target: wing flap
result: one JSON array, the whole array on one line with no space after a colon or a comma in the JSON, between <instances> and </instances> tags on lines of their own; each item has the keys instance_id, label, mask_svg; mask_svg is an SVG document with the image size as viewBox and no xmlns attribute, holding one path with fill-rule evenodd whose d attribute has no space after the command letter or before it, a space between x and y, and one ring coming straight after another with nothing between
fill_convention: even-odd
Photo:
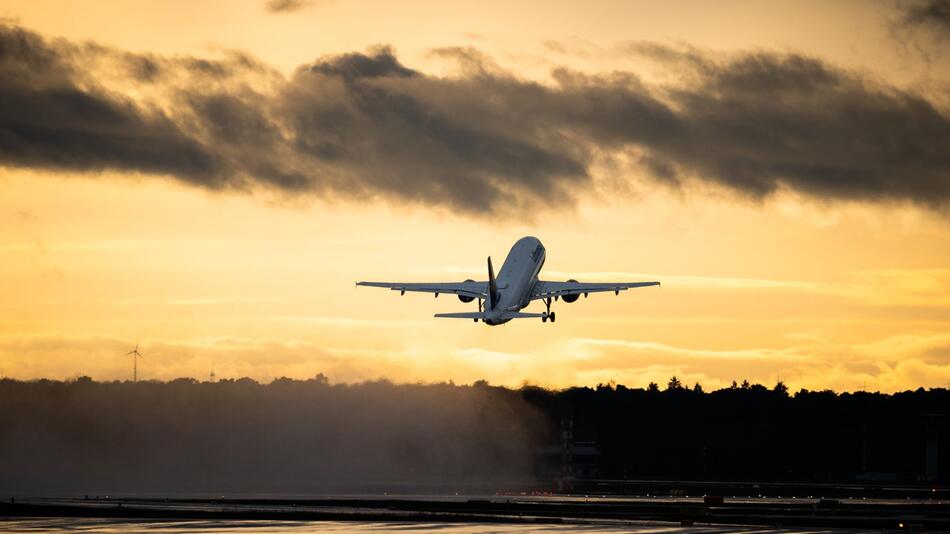
<instances>
[{"instance_id":1,"label":"wing flap","mask_svg":"<svg viewBox=\"0 0 950 534\"><path fill-rule=\"evenodd\" d=\"M659 286L660 282L656 281L612 283L614 282L598 283L566 282L553 282L541 281L537 283L532 294L532 299L540 299L559 296L572 295L576 295L599 292L617 292L642 287Z\"/></svg>"},{"instance_id":2,"label":"wing flap","mask_svg":"<svg viewBox=\"0 0 950 534\"><path fill-rule=\"evenodd\" d=\"M386 288L403 293L408 292L420 292L437 294L444 293L453 294L475 298L486 298L488 286L488 282L467 281L452 283L401 283L379 282L369 282L361 281L356 283L357 286L375 287Z\"/></svg>"}]
</instances>

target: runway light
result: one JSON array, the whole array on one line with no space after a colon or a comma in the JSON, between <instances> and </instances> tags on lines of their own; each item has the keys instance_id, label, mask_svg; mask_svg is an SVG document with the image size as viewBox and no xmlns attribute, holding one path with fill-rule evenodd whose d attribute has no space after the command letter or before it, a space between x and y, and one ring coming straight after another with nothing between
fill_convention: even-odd
<instances>
[{"instance_id":1,"label":"runway light","mask_svg":"<svg viewBox=\"0 0 950 534\"><path fill-rule=\"evenodd\" d=\"M901 523L899 523L898 527L902 529L903 527L904 529L904 525L901 521Z\"/></svg>"}]
</instances>

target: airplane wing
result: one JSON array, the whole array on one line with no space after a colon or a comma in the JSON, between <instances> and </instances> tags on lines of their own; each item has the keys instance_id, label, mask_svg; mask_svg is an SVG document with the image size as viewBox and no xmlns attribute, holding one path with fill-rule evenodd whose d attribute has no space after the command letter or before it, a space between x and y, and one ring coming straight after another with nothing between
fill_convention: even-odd
<instances>
[{"instance_id":1,"label":"airplane wing","mask_svg":"<svg viewBox=\"0 0 950 534\"><path fill-rule=\"evenodd\" d=\"M652 286L659 286L660 282L655 281L624 283L584 283L571 281L567 282L555 282L539 281L535 286L531 298L532 300L539 299L545 299L551 297L562 297L576 295L585 295L589 293L614 291L617 295L621 291L634 288Z\"/></svg>"},{"instance_id":2,"label":"airplane wing","mask_svg":"<svg viewBox=\"0 0 950 534\"><path fill-rule=\"evenodd\" d=\"M399 291L403 294L406 292L420 292L433 293L437 296L441 293L453 294L473 298L485 299L488 291L488 282L484 281L469 281L445 283L400 283L378 282L365 282L361 281L356 284L358 286L379 287Z\"/></svg>"}]
</instances>

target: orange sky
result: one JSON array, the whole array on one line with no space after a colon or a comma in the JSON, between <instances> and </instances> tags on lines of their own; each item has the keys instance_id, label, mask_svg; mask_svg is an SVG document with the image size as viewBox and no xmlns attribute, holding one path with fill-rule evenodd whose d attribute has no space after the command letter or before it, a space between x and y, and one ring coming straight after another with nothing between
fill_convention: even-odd
<instances>
[{"instance_id":1,"label":"orange sky","mask_svg":"<svg viewBox=\"0 0 950 534\"><path fill-rule=\"evenodd\" d=\"M245 376L266 380L282 376L305 378L322 372L338 383L385 377L398 381L486 380L495 384L591 385L612 380L635 387L674 376L715 389L741 379L809 388L897 390L950 385L950 229L946 212L905 201L825 200L787 188L760 200L698 180L674 188L644 177L638 169L605 165L592 168L593 186L572 192L573 202L531 204L531 214L472 215L442 206L381 195L313 194L294 196L256 186L250 193L191 188L170 177L110 169L95 174L7 165L0 174L0 373L17 378L91 376L96 379L128 379L132 363L123 354L141 340L140 378L206 377L213 362L219 378ZM452 73L455 66L430 51L445 46L473 46L520 79L550 84L552 67L593 74L635 70L648 83L664 84L673 75L668 69L622 51L632 42L700 49L712 57L754 51L804 54L894 89L925 95L947 120L947 54L927 56L926 46L943 46L932 36L903 40L892 4L860 2L599 3L548 8L549 3L491 4L313 2L294 12L269 14L260 2L4 2L0 16L47 39L90 40L112 48L164 56L218 57L226 50L243 50L286 77L298 66L330 54L361 52L375 44L391 44L403 64L436 77ZM524 235L537 235L549 249L544 274L550 279L615 280L658 279L663 286L557 304L557 324L518 320L497 328L432 318L432 313L475 309L452 298L397 294L352 286L355 280L449 281L483 276L485 255L500 263L513 241ZM140 95L103 69L102 83L133 101Z\"/></svg>"}]
</instances>

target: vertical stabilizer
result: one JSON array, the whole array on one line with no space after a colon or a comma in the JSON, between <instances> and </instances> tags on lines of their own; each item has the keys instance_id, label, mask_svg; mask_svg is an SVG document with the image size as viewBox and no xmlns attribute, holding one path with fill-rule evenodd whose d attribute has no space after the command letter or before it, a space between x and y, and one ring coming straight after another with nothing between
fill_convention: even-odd
<instances>
[{"instance_id":1,"label":"vertical stabilizer","mask_svg":"<svg viewBox=\"0 0 950 534\"><path fill-rule=\"evenodd\" d=\"M499 298L498 291L493 268L491 259L489 255L487 262L488 266L488 274L489 278L488 285L489 285L488 298L486 304L486 309L491 310L495 308Z\"/></svg>"}]
</instances>

